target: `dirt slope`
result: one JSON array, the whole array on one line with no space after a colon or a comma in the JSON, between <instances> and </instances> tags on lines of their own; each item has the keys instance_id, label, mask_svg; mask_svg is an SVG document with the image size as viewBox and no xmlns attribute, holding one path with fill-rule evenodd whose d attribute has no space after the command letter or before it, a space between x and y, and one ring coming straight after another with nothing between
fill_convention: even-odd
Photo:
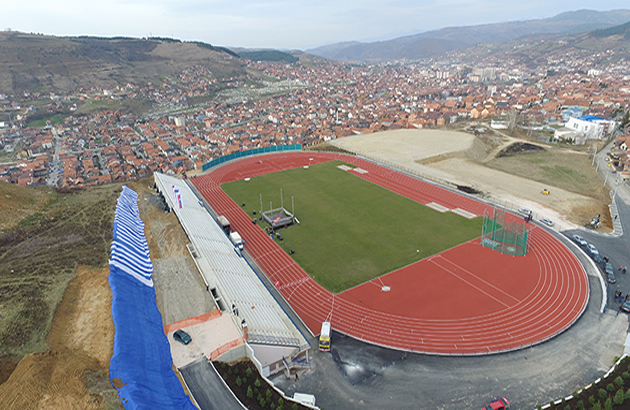
<instances>
[{"instance_id":1,"label":"dirt slope","mask_svg":"<svg viewBox=\"0 0 630 410\"><path fill-rule=\"evenodd\" d=\"M122 408L115 389L109 384L108 375L109 360L113 353L114 326L111 316L111 301L112 297L107 278L109 272L108 268L94 269L84 266L77 268L77 277L70 282L56 313L47 341L51 348L49 352L27 355L21 360L7 381L0 385L0 409L87 409Z\"/></svg>"}]
</instances>

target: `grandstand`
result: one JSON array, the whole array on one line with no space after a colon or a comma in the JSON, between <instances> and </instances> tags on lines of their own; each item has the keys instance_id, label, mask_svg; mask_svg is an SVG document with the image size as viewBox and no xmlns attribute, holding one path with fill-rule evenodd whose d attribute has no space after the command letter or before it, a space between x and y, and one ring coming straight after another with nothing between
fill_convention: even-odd
<instances>
[{"instance_id":1,"label":"grandstand","mask_svg":"<svg viewBox=\"0 0 630 410\"><path fill-rule=\"evenodd\" d=\"M243 319L247 325L244 335L261 364L261 373L266 376L284 370L298 363L302 364L310 345L276 301L244 258L238 254L224 231L209 213L186 183L180 179L156 173L155 180L157 188L176 215L194 248L192 254L199 269L222 312L227 312L232 315L236 325L240 327Z\"/></svg>"}]
</instances>

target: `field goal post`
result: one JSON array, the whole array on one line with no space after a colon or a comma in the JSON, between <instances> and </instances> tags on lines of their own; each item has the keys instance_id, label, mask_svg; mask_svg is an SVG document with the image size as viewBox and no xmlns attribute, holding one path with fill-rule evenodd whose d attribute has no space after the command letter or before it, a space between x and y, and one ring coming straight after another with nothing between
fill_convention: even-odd
<instances>
[{"instance_id":1,"label":"field goal post","mask_svg":"<svg viewBox=\"0 0 630 410\"><path fill-rule=\"evenodd\" d=\"M516 218L513 222L507 222L506 217L506 212L500 209L494 208L492 215L485 212L483 225L481 242L482 246L494 249L503 253L515 256L521 256L527 253L528 236L529 232L524 223L520 223Z\"/></svg>"}]
</instances>

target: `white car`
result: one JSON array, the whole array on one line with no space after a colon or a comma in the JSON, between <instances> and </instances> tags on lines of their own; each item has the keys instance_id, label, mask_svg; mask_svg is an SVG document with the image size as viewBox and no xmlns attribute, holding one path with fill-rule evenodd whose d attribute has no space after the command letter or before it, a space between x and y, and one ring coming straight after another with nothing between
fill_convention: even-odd
<instances>
[{"instance_id":1,"label":"white car","mask_svg":"<svg viewBox=\"0 0 630 410\"><path fill-rule=\"evenodd\" d=\"M572 237L573 239L579 246L584 247L588 244L587 243L584 238L578 235L573 235Z\"/></svg>"},{"instance_id":2,"label":"white car","mask_svg":"<svg viewBox=\"0 0 630 410\"><path fill-rule=\"evenodd\" d=\"M527 208L520 208L519 207L518 212L524 215L528 215L532 214L532 210L531 210Z\"/></svg>"},{"instance_id":3,"label":"white car","mask_svg":"<svg viewBox=\"0 0 630 410\"><path fill-rule=\"evenodd\" d=\"M550 227L554 226L554 222L549 219L545 218L541 218L540 221L541 222L549 226Z\"/></svg>"}]
</instances>

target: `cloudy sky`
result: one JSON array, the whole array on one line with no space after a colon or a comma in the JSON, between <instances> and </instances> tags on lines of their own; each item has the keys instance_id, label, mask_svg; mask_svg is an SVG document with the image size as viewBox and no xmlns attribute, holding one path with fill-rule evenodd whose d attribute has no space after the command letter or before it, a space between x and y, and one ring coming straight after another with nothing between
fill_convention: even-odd
<instances>
[{"instance_id":1,"label":"cloudy sky","mask_svg":"<svg viewBox=\"0 0 630 410\"><path fill-rule=\"evenodd\" d=\"M445 27L469 25L551 17L562 12L582 9L609 10L630 8L629 0L466 0L97 0L0 0L0 30L5 29L59 35L130 36L134 37L157 36L175 37L184 40L198 40L217 45L239 47L263 47L287 49L306 49L322 45L344 41L370 41L387 39Z\"/></svg>"}]
</instances>

